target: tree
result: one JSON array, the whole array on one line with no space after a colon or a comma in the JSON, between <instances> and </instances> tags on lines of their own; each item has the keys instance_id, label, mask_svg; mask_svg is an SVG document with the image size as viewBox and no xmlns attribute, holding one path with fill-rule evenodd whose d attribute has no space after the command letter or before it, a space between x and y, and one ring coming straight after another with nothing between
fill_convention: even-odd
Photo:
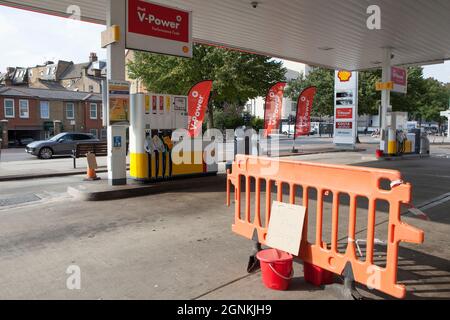
<instances>
[{"instance_id":1,"label":"tree","mask_svg":"<svg viewBox=\"0 0 450 320\"><path fill-rule=\"evenodd\" d=\"M358 111L359 115L375 115L379 113L379 108L381 101L381 93L376 91L376 83L381 81L381 70L377 70L373 71L359 72L359 83L358 106Z\"/></svg>"},{"instance_id":2,"label":"tree","mask_svg":"<svg viewBox=\"0 0 450 320\"><path fill-rule=\"evenodd\" d=\"M334 89L335 85L334 80L335 79L334 70L330 70L321 68L314 68L312 72L306 77L302 76L297 79L290 82L288 87L286 90L286 95L296 101L303 90L310 86L317 86L317 92L314 103L314 107L312 111L312 116L334 116ZM381 76L381 71L371 71L367 72L360 72L359 77L359 114L378 114L378 106L380 99L380 93L375 91L375 85Z\"/></svg>"},{"instance_id":3,"label":"tree","mask_svg":"<svg viewBox=\"0 0 450 320\"><path fill-rule=\"evenodd\" d=\"M417 113L421 119L428 121L434 121L438 123L440 128L443 122L443 118L440 116L440 112L446 110L448 106L450 96L448 90L445 85L438 81L432 78L424 79L424 87L426 88L426 92L417 111Z\"/></svg>"},{"instance_id":4,"label":"tree","mask_svg":"<svg viewBox=\"0 0 450 320\"><path fill-rule=\"evenodd\" d=\"M303 74L297 79L290 81L285 91L285 95L291 98L292 100L297 101L299 96L303 90L310 86L317 86L317 91L312 112L312 116L330 116L334 114L334 71L321 68L314 68L306 78Z\"/></svg>"},{"instance_id":5,"label":"tree","mask_svg":"<svg viewBox=\"0 0 450 320\"><path fill-rule=\"evenodd\" d=\"M441 122L440 111L445 110L447 106L450 96L450 89L438 81L433 79L424 79L422 67L412 67L408 69L408 94L394 93L391 94L391 103L393 107L393 111L401 111L408 112L411 119L433 121ZM318 89L312 114L315 116L333 116L334 112L334 71L328 70L321 68L316 68L306 77L302 76L297 79L290 82L286 91L286 95L296 100L301 92L309 86L316 86ZM361 115L367 114L372 115L378 114L381 100L381 92L376 91L375 86L377 82L381 82L381 70L372 70L370 71L359 72L359 78L358 113Z\"/></svg>"},{"instance_id":6,"label":"tree","mask_svg":"<svg viewBox=\"0 0 450 320\"><path fill-rule=\"evenodd\" d=\"M186 94L194 84L203 80L214 80L213 89L208 110L208 127L212 129L214 122L214 109L223 109L229 106L235 107L242 106L250 99L265 95L268 89L277 82L285 79L286 69L282 68L282 63L265 56L251 54L204 45L196 44L194 48L193 59L188 59L140 52L136 52L135 61L129 63L129 74L132 79L139 79L143 81L149 91L167 94Z\"/></svg>"}]
</instances>

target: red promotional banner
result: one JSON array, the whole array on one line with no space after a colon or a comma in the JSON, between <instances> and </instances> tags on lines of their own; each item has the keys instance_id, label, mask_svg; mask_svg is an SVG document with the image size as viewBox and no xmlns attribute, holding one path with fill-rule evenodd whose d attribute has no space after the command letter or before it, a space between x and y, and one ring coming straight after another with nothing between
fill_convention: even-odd
<instances>
[{"instance_id":1,"label":"red promotional banner","mask_svg":"<svg viewBox=\"0 0 450 320\"><path fill-rule=\"evenodd\" d=\"M213 81L208 80L199 83L194 86L190 91L188 97L188 130L191 137L196 137L202 133L202 127L207 109L210 95L212 89Z\"/></svg>"},{"instance_id":2,"label":"red promotional banner","mask_svg":"<svg viewBox=\"0 0 450 320\"><path fill-rule=\"evenodd\" d=\"M275 130L279 129L281 121L284 90L287 84L288 83L283 82L279 82L270 89L267 95L265 104L264 117L264 128L266 131L265 135L266 137Z\"/></svg>"},{"instance_id":3,"label":"red promotional banner","mask_svg":"<svg viewBox=\"0 0 450 320\"><path fill-rule=\"evenodd\" d=\"M317 91L317 87L309 87L304 90L299 97L298 101L297 110L295 132L295 138L303 136L309 135L311 130L311 113L315 95Z\"/></svg>"}]
</instances>

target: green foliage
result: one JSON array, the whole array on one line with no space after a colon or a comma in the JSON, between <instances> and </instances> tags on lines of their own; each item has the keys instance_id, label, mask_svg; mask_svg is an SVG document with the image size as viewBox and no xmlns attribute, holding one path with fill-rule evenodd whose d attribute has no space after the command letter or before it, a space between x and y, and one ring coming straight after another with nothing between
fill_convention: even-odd
<instances>
[{"instance_id":1,"label":"green foliage","mask_svg":"<svg viewBox=\"0 0 450 320\"><path fill-rule=\"evenodd\" d=\"M193 85L200 81L210 79L214 81L213 93L210 100L210 106L208 116L208 124L211 128L213 121L216 128L235 128L245 124L242 112L237 106L242 106L250 99L266 95L268 89L277 82L284 80L286 71L281 64L268 57L244 53L220 48L196 44L194 48L194 55L192 59L173 57L140 52L135 52L135 61L128 63L130 78L142 80L149 91L170 94L186 94ZM413 67L408 70L408 95L392 93L391 100L394 111L405 111L409 113L411 119L441 122L440 111L447 109L450 96L450 88L433 79L424 79L422 67ZM315 67L307 77L302 76L290 82L286 90L286 95L296 101L300 93L309 86L314 86L318 88L312 115L317 116L333 116L334 110L334 71ZM375 90L375 84L381 80L381 70L359 72L359 114L377 114L381 98L381 93ZM263 128L263 120L252 118L251 126L255 128Z\"/></svg>"},{"instance_id":2,"label":"green foliage","mask_svg":"<svg viewBox=\"0 0 450 320\"><path fill-rule=\"evenodd\" d=\"M258 132L264 128L264 119L259 118L255 117L253 117L251 123L251 127L254 129Z\"/></svg>"},{"instance_id":3,"label":"green foliage","mask_svg":"<svg viewBox=\"0 0 450 320\"><path fill-rule=\"evenodd\" d=\"M223 109L214 109L214 127L221 130L230 129L235 129L239 127L244 125L244 118L242 115L242 108L237 108L233 106L228 106Z\"/></svg>"},{"instance_id":4,"label":"green foliage","mask_svg":"<svg viewBox=\"0 0 450 320\"><path fill-rule=\"evenodd\" d=\"M381 93L376 91L375 87L377 82L381 81L381 70L377 70L373 71L359 72L359 78L358 111L361 116L366 114L370 115L374 115L378 114L381 101Z\"/></svg>"},{"instance_id":5,"label":"green foliage","mask_svg":"<svg viewBox=\"0 0 450 320\"><path fill-rule=\"evenodd\" d=\"M408 69L408 92L406 95L397 93L391 93L391 103L393 106L393 111L405 111L409 113L411 119L433 121L441 122L440 111L447 109L448 103L450 96L450 89L435 79L424 79L423 74L423 68L419 67L413 67ZM334 71L319 68L315 68L307 77L300 77L299 79L291 81L286 91L286 95L296 100L301 92L309 86L316 86L318 89L313 111L313 116L333 116L334 110ZM375 84L381 81L381 70L372 70L359 73L359 103L358 110L360 115L367 114L373 115L378 114L381 97L381 92L377 92L375 88Z\"/></svg>"},{"instance_id":6,"label":"green foliage","mask_svg":"<svg viewBox=\"0 0 450 320\"><path fill-rule=\"evenodd\" d=\"M295 101L297 101L299 96L303 90L310 86L317 86L317 92L314 103L314 107L312 111L312 116L324 116L333 115L334 111L334 71L321 68L314 68L307 77L301 76L296 80L290 81L285 91L285 95L290 97Z\"/></svg>"},{"instance_id":7,"label":"green foliage","mask_svg":"<svg viewBox=\"0 0 450 320\"><path fill-rule=\"evenodd\" d=\"M430 121L435 121L442 124L442 119L439 113L447 109L450 97L450 91L442 85L443 84L436 80L431 78L424 80L425 84L426 92L424 98L418 108L418 113L423 120Z\"/></svg>"},{"instance_id":8,"label":"green foliage","mask_svg":"<svg viewBox=\"0 0 450 320\"><path fill-rule=\"evenodd\" d=\"M135 61L128 64L130 78L139 79L143 81L149 91L170 94L186 94L195 83L205 80L214 80L213 93L210 100L210 106L222 108L228 105L243 105L250 99L265 95L269 87L277 82L285 79L286 69L282 68L282 63L265 56L256 55L209 46L197 44L194 47L194 54L192 59L188 59L140 52L135 52Z\"/></svg>"}]
</instances>

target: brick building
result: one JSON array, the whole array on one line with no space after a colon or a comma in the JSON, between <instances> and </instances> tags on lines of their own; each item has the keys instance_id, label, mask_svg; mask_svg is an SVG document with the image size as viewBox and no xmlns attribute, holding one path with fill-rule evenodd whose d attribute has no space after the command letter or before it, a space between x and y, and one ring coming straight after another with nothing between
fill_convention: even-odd
<instances>
[{"instance_id":1,"label":"brick building","mask_svg":"<svg viewBox=\"0 0 450 320\"><path fill-rule=\"evenodd\" d=\"M0 89L0 123L3 141L3 147L8 147L8 141L13 143L22 139L42 140L61 132L89 132L101 139L106 139L106 131L103 127L102 122L102 98L100 94L85 92L80 92L65 90L54 90L12 86L2 86Z\"/></svg>"},{"instance_id":2,"label":"brick building","mask_svg":"<svg viewBox=\"0 0 450 320\"><path fill-rule=\"evenodd\" d=\"M26 68L20 67L12 67L7 69L6 73L0 74L0 85L11 86L17 86L41 89L60 90L66 89L72 91L101 93L101 82L106 79L107 70L105 61L98 60L96 53L91 53L88 62L76 64L72 62L61 60L56 62L48 61L40 65Z\"/></svg>"}]
</instances>

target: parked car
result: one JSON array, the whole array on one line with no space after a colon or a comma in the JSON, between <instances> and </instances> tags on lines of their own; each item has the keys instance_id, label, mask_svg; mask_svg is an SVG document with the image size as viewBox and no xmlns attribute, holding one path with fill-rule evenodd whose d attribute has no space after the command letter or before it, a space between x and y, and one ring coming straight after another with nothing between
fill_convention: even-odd
<instances>
[{"instance_id":1,"label":"parked car","mask_svg":"<svg viewBox=\"0 0 450 320\"><path fill-rule=\"evenodd\" d=\"M71 155L74 148L76 144L80 143L84 143L99 142L99 140L92 135L87 133L62 133L55 136L48 140L44 141L39 141L33 142L27 145L25 151L30 154L38 157L42 159L51 159L55 155Z\"/></svg>"},{"instance_id":2,"label":"parked car","mask_svg":"<svg viewBox=\"0 0 450 320\"><path fill-rule=\"evenodd\" d=\"M295 129L295 128L293 125L289 126L287 125L282 127L282 131L283 135L288 136L294 135ZM311 127L309 135L312 136L318 133L318 129L314 127Z\"/></svg>"},{"instance_id":3,"label":"parked car","mask_svg":"<svg viewBox=\"0 0 450 320\"><path fill-rule=\"evenodd\" d=\"M30 137L25 137L27 138L22 138L18 139L19 141L19 145L22 146L26 146L31 143L34 142L34 139Z\"/></svg>"},{"instance_id":4,"label":"parked car","mask_svg":"<svg viewBox=\"0 0 450 320\"><path fill-rule=\"evenodd\" d=\"M9 147L18 147L25 146L33 142L34 140L33 138L29 137L21 137L23 138L10 139L8 143Z\"/></svg>"}]
</instances>

